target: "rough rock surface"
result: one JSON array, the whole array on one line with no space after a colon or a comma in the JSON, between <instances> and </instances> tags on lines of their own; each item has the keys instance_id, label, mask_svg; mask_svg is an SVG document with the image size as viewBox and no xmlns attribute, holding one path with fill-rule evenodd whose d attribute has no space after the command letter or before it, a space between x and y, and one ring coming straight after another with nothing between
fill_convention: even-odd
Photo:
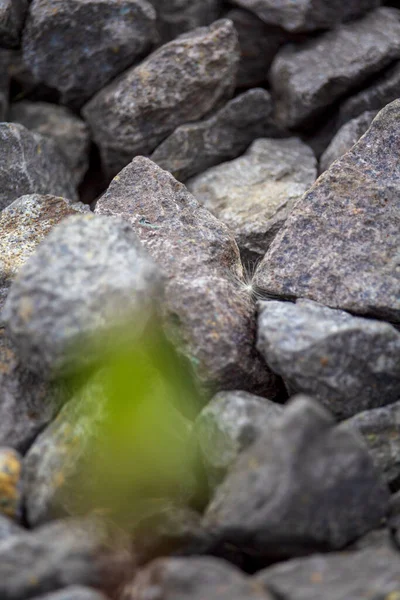
<instances>
[{"instance_id":1,"label":"rough rock surface","mask_svg":"<svg viewBox=\"0 0 400 600\"><path fill-rule=\"evenodd\" d=\"M360 20L344 25L333 31L325 33L300 45L286 46L278 52L271 69L271 82L273 93L276 99L276 117L283 126L293 127L313 119L336 100L364 82L370 76L377 73L394 60L400 57L400 12L393 8L383 7L370 13Z\"/></svg>"},{"instance_id":2,"label":"rough rock surface","mask_svg":"<svg viewBox=\"0 0 400 600\"><path fill-rule=\"evenodd\" d=\"M320 162L320 173L321 173L328 169L333 162L345 154L360 138L367 131L377 114L377 111L366 111L348 122L341 128L332 140L330 144L321 157Z\"/></svg>"},{"instance_id":3,"label":"rough rock surface","mask_svg":"<svg viewBox=\"0 0 400 600\"><path fill-rule=\"evenodd\" d=\"M149 0L157 10L158 22L158 26L162 41L168 41L183 33L194 29L201 26L205 26L210 24L218 18L221 4L221 0Z\"/></svg>"},{"instance_id":4,"label":"rough rock surface","mask_svg":"<svg viewBox=\"0 0 400 600\"><path fill-rule=\"evenodd\" d=\"M349 417L359 412L395 402L400 398L400 333L390 324L379 321L355 317L342 311L328 308L308 300L298 300L296 304L276 301L261 302L259 306L258 338L257 347L272 370L282 376L291 392L301 392L312 395L340 418Z\"/></svg>"},{"instance_id":5,"label":"rough rock surface","mask_svg":"<svg viewBox=\"0 0 400 600\"><path fill-rule=\"evenodd\" d=\"M63 103L79 107L116 76L134 63L150 49L156 38L156 15L154 9L147 0L124 0L117 2L106 0L32 0L23 37L23 50L24 60L38 81L43 82L59 91Z\"/></svg>"},{"instance_id":6,"label":"rough rock surface","mask_svg":"<svg viewBox=\"0 0 400 600\"><path fill-rule=\"evenodd\" d=\"M270 94L264 89L253 89L238 96L229 102L221 109L210 117L199 122L186 124L179 127L157 147L151 156L152 160L179 180L183 182L207 169L224 161L232 159L242 154L253 140L264 135L271 124L269 117L272 111L272 103Z\"/></svg>"},{"instance_id":7,"label":"rough rock surface","mask_svg":"<svg viewBox=\"0 0 400 600\"><path fill-rule=\"evenodd\" d=\"M297 138L277 139L265 139L257 139L245 154L233 161L225 163L210 169L188 182L188 188L204 206L231 229L241 250L247 251L264 256L273 239L283 224L294 205L315 181L317 174L316 160L312 150Z\"/></svg>"},{"instance_id":8,"label":"rough rock surface","mask_svg":"<svg viewBox=\"0 0 400 600\"><path fill-rule=\"evenodd\" d=\"M8 447L0 447L0 513L15 520L19 520L22 515L22 497L21 474L22 468L21 459L21 455L13 449Z\"/></svg>"},{"instance_id":9,"label":"rough rock surface","mask_svg":"<svg viewBox=\"0 0 400 600\"><path fill-rule=\"evenodd\" d=\"M281 415L283 410L282 406L267 399L240 391L218 393L200 413L195 422L194 431L197 437L212 489L221 482L228 469L232 465L239 454L253 443L261 434L265 432L277 416Z\"/></svg>"},{"instance_id":10,"label":"rough rock surface","mask_svg":"<svg viewBox=\"0 0 400 600\"><path fill-rule=\"evenodd\" d=\"M99 592L91 588L80 586L70 586L66 588L53 593L42 595L40 597L36 597L32 600L107 600L106 596Z\"/></svg>"},{"instance_id":11,"label":"rough rock surface","mask_svg":"<svg viewBox=\"0 0 400 600\"><path fill-rule=\"evenodd\" d=\"M64 158L53 141L40 135L29 131L21 125L12 123L0 123L0 211L13 201L26 194L52 194L73 200L77 199L76 193L71 172L66 165Z\"/></svg>"},{"instance_id":12,"label":"rough rock surface","mask_svg":"<svg viewBox=\"0 0 400 600\"><path fill-rule=\"evenodd\" d=\"M0 47L13 48L20 46L22 28L24 23L26 13L28 8L29 0L2 0L0 6Z\"/></svg>"},{"instance_id":13,"label":"rough rock surface","mask_svg":"<svg viewBox=\"0 0 400 600\"><path fill-rule=\"evenodd\" d=\"M0 48L0 122L5 120L6 114L8 109L9 95L9 85L10 81L9 72L10 54L8 50L4 50Z\"/></svg>"},{"instance_id":14,"label":"rough rock surface","mask_svg":"<svg viewBox=\"0 0 400 600\"><path fill-rule=\"evenodd\" d=\"M119 219L112 219L91 215L70 216L53 229L31 258L20 270L17 279L13 282L3 310L3 317L20 358L33 372L49 377L68 371L85 361L89 362L94 358L90 352L82 354L81 343L90 342L93 332L106 334L126 318L134 318L135 327L142 329L149 315L146 310L153 305L153 298L161 293L159 270L145 255L131 227ZM133 314L141 312L140 324Z\"/></svg>"},{"instance_id":15,"label":"rough rock surface","mask_svg":"<svg viewBox=\"0 0 400 600\"><path fill-rule=\"evenodd\" d=\"M317 181L298 203L270 247L256 274L254 283L269 294L286 298L307 297L329 306L395 321L400 321L400 302L399 289L400 281L398 252L399 242L398 222L400 217L398 148L400 143L400 129L398 125L400 113L400 101L395 101L380 112L368 131L346 155L334 163Z\"/></svg>"},{"instance_id":16,"label":"rough rock surface","mask_svg":"<svg viewBox=\"0 0 400 600\"><path fill-rule=\"evenodd\" d=\"M249 389L275 398L277 381L261 361L254 348L255 335L254 306L253 301L242 285L242 269L237 245L227 227L200 206L194 197L168 173L146 158L137 157L113 180L107 191L98 201L95 211L100 214L122 216L133 226L138 236L150 254L163 270L167 277L164 309L168 321L186 352L196 366L199 375L206 383L216 385L218 389Z\"/></svg>"},{"instance_id":17,"label":"rough rock surface","mask_svg":"<svg viewBox=\"0 0 400 600\"><path fill-rule=\"evenodd\" d=\"M207 28L200 28L181 36L158 49L138 66L129 70L121 77L100 92L84 107L83 112L92 129L93 137L100 147L104 165L110 175L114 175L126 165L135 155L151 153L160 142L181 124L199 120L232 94L234 88L239 56L237 35L231 21L221 19Z\"/></svg>"},{"instance_id":18,"label":"rough rock surface","mask_svg":"<svg viewBox=\"0 0 400 600\"><path fill-rule=\"evenodd\" d=\"M356 18L379 5L379 0L328 0L305 0L293 2L292 0L233 0L236 4L253 12L266 23L280 26L289 31L311 31L321 29L333 29L341 22Z\"/></svg>"},{"instance_id":19,"label":"rough rock surface","mask_svg":"<svg viewBox=\"0 0 400 600\"><path fill-rule=\"evenodd\" d=\"M206 512L204 526L213 531L217 541L231 543L240 548L250 547L252 553L258 553L264 558L283 558L310 553L320 550L332 550L341 548L368 531L377 527L388 511L389 493L362 441L355 433L338 428L328 413L314 401L303 395L292 400L275 424L247 450L243 452L218 489Z\"/></svg>"},{"instance_id":20,"label":"rough rock surface","mask_svg":"<svg viewBox=\"0 0 400 600\"><path fill-rule=\"evenodd\" d=\"M76 185L80 183L88 167L88 158L90 142L90 137L87 125L79 118L66 108L45 102L20 101L11 105L8 117L9 121L20 123L28 129L34 132L54 139L63 155L74 177Z\"/></svg>"}]
</instances>

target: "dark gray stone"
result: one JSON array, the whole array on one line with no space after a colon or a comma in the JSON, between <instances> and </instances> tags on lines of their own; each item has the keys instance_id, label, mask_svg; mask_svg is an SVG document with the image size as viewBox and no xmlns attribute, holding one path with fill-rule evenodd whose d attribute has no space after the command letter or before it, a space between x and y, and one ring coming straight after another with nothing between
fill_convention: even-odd
<instances>
[{"instance_id":1,"label":"dark gray stone","mask_svg":"<svg viewBox=\"0 0 400 600\"><path fill-rule=\"evenodd\" d=\"M241 250L264 256L274 237L282 226L296 203L315 181L317 174L317 163L312 150L297 138L285 139L257 139L244 155L232 161L221 164L208 170L188 182L188 188L204 206L231 229Z\"/></svg>"},{"instance_id":2,"label":"dark gray stone","mask_svg":"<svg viewBox=\"0 0 400 600\"><path fill-rule=\"evenodd\" d=\"M343 419L365 410L379 407L400 400L400 333L388 323L356 317L342 311L331 309L308 300L298 300L296 304L276 301L263 302L259 304L258 338L257 347L272 370L282 376L291 393L300 392L312 395L338 417Z\"/></svg>"},{"instance_id":3,"label":"dark gray stone","mask_svg":"<svg viewBox=\"0 0 400 600\"><path fill-rule=\"evenodd\" d=\"M168 173L146 158L137 157L113 180L107 191L98 201L95 212L100 214L121 216L129 222L148 251L166 275L166 290L163 308L171 334L192 360L202 381L219 389L244 389L275 397L277 381L265 367L255 350L255 326L254 303L242 280L243 273L237 245L228 228L200 206L194 197Z\"/></svg>"},{"instance_id":4,"label":"dark gray stone","mask_svg":"<svg viewBox=\"0 0 400 600\"><path fill-rule=\"evenodd\" d=\"M169 41L181 34L201 26L205 26L210 24L218 18L221 5L221 0L149 0L157 10L159 31L163 42Z\"/></svg>"},{"instance_id":5,"label":"dark gray stone","mask_svg":"<svg viewBox=\"0 0 400 600\"><path fill-rule=\"evenodd\" d=\"M5 447L0 447L0 513L14 520L20 520L22 516L22 495L23 491L21 478L22 472L21 455L12 448L3 446Z\"/></svg>"},{"instance_id":6,"label":"dark gray stone","mask_svg":"<svg viewBox=\"0 0 400 600\"><path fill-rule=\"evenodd\" d=\"M92 129L93 136L100 148L104 165L110 175L116 175L135 155L151 153L160 142L182 124L199 120L232 94L234 88L239 56L237 35L231 21L221 20L206 28L200 28L181 36L158 49L138 66L131 69L95 96L83 109L83 113Z\"/></svg>"},{"instance_id":7,"label":"dark gray stone","mask_svg":"<svg viewBox=\"0 0 400 600\"><path fill-rule=\"evenodd\" d=\"M65 162L64 158L53 141L40 135L29 131L21 125L13 123L0 123L0 211L12 202L25 194L52 194L58 196L62 196L71 200L76 200L77 196L72 175Z\"/></svg>"},{"instance_id":8,"label":"dark gray stone","mask_svg":"<svg viewBox=\"0 0 400 600\"><path fill-rule=\"evenodd\" d=\"M110 0L32 0L23 36L23 50L24 60L38 81L43 82L59 91L62 103L80 107L117 75L129 67L150 49L156 38L156 15L154 9L147 0L124 0L117 2Z\"/></svg>"},{"instance_id":9,"label":"dark gray stone","mask_svg":"<svg viewBox=\"0 0 400 600\"><path fill-rule=\"evenodd\" d=\"M321 173L328 169L333 162L345 154L360 138L367 131L376 115L377 115L377 111L367 111L346 123L338 132L332 140L330 144L321 157L320 162L320 173Z\"/></svg>"},{"instance_id":10,"label":"dark gray stone","mask_svg":"<svg viewBox=\"0 0 400 600\"><path fill-rule=\"evenodd\" d=\"M0 47L11 48L15 48L19 46L21 41L21 35L26 13L28 8L29 0L1 0L0 5Z\"/></svg>"},{"instance_id":11,"label":"dark gray stone","mask_svg":"<svg viewBox=\"0 0 400 600\"><path fill-rule=\"evenodd\" d=\"M28 262L23 265L8 294L3 311L3 317L20 359L30 370L46 377L56 376L61 372L68 372L83 363L90 364L96 349L83 353L81 344L90 343L93 334L102 335L119 326L128 319L132 319L132 327L141 330L150 316L154 301L161 292L160 272L144 253L131 227L119 219L112 219L88 214L69 217L53 229Z\"/></svg>"},{"instance_id":12,"label":"dark gray stone","mask_svg":"<svg viewBox=\"0 0 400 600\"><path fill-rule=\"evenodd\" d=\"M183 182L207 169L224 161L232 159L242 154L253 140L264 135L271 125L270 116L272 109L272 101L269 93L262 89L253 89L238 96L229 102L225 106L212 116L200 122L186 124L179 127L157 147L151 156L152 160L179 180Z\"/></svg>"},{"instance_id":13,"label":"dark gray stone","mask_svg":"<svg viewBox=\"0 0 400 600\"><path fill-rule=\"evenodd\" d=\"M340 600L364 600L368 598L375 600L396 600L400 586L399 553L392 548L383 546L378 548L374 547L356 552L348 552L334 553L293 560L273 566L261 572L255 577L255 582L263 584L266 590L283 600Z\"/></svg>"},{"instance_id":14,"label":"dark gray stone","mask_svg":"<svg viewBox=\"0 0 400 600\"><path fill-rule=\"evenodd\" d=\"M0 515L0 543L12 536L20 534L24 532L24 529L18 525L10 518L4 515Z\"/></svg>"},{"instance_id":15,"label":"dark gray stone","mask_svg":"<svg viewBox=\"0 0 400 600\"><path fill-rule=\"evenodd\" d=\"M6 115L8 110L9 96L9 88L10 78L9 74L10 56L10 52L7 50L0 49L0 122L5 120Z\"/></svg>"},{"instance_id":16,"label":"dark gray stone","mask_svg":"<svg viewBox=\"0 0 400 600\"><path fill-rule=\"evenodd\" d=\"M108 600L102 593L91 588L80 586L69 586L69 587L59 591L52 593L33 598L33 600Z\"/></svg>"},{"instance_id":17,"label":"dark gray stone","mask_svg":"<svg viewBox=\"0 0 400 600\"><path fill-rule=\"evenodd\" d=\"M371 76L377 73L400 56L400 11L386 6L372 12L363 18L321 35L302 44L287 46L280 50L274 60L270 75L273 94L276 99L276 118L284 127L294 127L312 120L342 96L361 85Z\"/></svg>"},{"instance_id":18,"label":"dark gray stone","mask_svg":"<svg viewBox=\"0 0 400 600\"><path fill-rule=\"evenodd\" d=\"M314 552L338 549L378 526L388 511L389 493L362 441L355 433L338 428L329 414L319 404L305 396L299 396L291 401L281 417L246 451L242 453L222 484L218 488L205 514L204 526L214 532L216 541L227 543L267 559L280 559Z\"/></svg>"},{"instance_id":19,"label":"dark gray stone","mask_svg":"<svg viewBox=\"0 0 400 600\"><path fill-rule=\"evenodd\" d=\"M234 0L234 3L253 12L266 23L280 26L289 31L311 31L321 29L334 29L340 22L353 19L376 7L380 4L380 0L304 0L300 1L286 0Z\"/></svg>"},{"instance_id":20,"label":"dark gray stone","mask_svg":"<svg viewBox=\"0 0 400 600\"><path fill-rule=\"evenodd\" d=\"M87 170L89 159L90 137L87 125L79 118L66 108L45 102L38 102L22 101L11 105L7 120L19 123L34 132L54 139L63 155L74 177L76 185L80 183Z\"/></svg>"},{"instance_id":21,"label":"dark gray stone","mask_svg":"<svg viewBox=\"0 0 400 600\"><path fill-rule=\"evenodd\" d=\"M400 199L399 189L400 171L398 157L398 149L400 142L400 101L395 101L380 112L368 131L350 151L331 166L297 204L281 230L276 237L255 275L254 282L267 294L284 298L305 297L332 307L395 321L400 321L400 276L398 264Z\"/></svg>"}]
</instances>

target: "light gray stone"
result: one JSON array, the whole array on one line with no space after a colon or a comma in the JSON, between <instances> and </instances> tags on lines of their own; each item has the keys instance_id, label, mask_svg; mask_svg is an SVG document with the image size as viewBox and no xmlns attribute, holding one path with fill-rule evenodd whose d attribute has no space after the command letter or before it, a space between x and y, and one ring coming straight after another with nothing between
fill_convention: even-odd
<instances>
[{"instance_id":1,"label":"light gray stone","mask_svg":"<svg viewBox=\"0 0 400 600\"><path fill-rule=\"evenodd\" d=\"M284 223L294 205L315 181L317 174L317 164L312 150L297 138L285 139L257 139L243 156L210 169L188 182L188 188L204 206L232 230L241 250L264 256L273 239Z\"/></svg>"},{"instance_id":2,"label":"light gray stone","mask_svg":"<svg viewBox=\"0 0 400 600\"><path fill-rule=\"evenodd\" d=\"M15 48L19 46L21 41L21 35L26 13L28 8L29 0L1 0L0 5L0 47L11 48Z\"/></svg>"},{"instance_id":3,"label":"light gray stone","mask_svg":"<svg viewBox=\"0 0 400 600\"><path fill-rule=\"evenodd\" d=\"M206 26L210 24L218 18L221 6L221 0L149 0L157 10L159 31L163 42L169 41L181 34L201 26Z\"/></svg>"},{"instance_id":4,"label":"light gray stone","mask_svg":"<svg viewBox=\"0 0 400 600\"><path fill-rule=\"evenodd\" d=\"M15 523L12 519L3 515L0 515L0 543L13 535L17 535L23 533L24 529L20 526Z\"/></svg>"},{"instance_id":5,"label":"light gray stone","mask_svg":"<svg viewBox=\"0 0 400 600\"><path fill-rule=\"evenodd\" d=\"M32 600L108 600L102 593L91 588L80 586L76 586L70 586L62 590L53 593L42 595L40 597L36 597Z\"/></svg>"}]
</instances>

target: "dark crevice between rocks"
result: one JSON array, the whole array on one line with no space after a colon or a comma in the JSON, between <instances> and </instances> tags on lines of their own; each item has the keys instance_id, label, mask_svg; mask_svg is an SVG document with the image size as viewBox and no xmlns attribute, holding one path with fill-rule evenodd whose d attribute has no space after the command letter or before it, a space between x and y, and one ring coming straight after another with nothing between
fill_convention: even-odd
<instances>
[{"instance_id":1,"label":"dark crevice between rocks","mask_svg":"<svg viewBox=\"0 0 400 600\"><path fill-rule=\"evenodd\" d=\"M110 183L111 179L106 174L102 166L102 164L99 150L96 144L92 141L89 154L89 167L78 189L79 198L82 203L89 205L94 205L90 207L93 209L96 201L106 190Z\"/></svg>"}]
</instances>

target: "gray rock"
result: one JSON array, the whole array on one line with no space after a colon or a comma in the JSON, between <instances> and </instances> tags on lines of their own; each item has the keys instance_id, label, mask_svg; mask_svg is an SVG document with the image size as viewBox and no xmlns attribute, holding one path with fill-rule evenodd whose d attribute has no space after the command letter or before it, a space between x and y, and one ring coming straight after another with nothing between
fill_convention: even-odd
<instances>
[{"instance_id":1,"label":"gray rock","mask_svg":"<svg viewBox=\"0 0 400 600\"><path fill-rule=\"evenodd\" d=\"M388 511L389 493L362 441L355 433L338 428L328 413L318 404L307 397L301 396L293 400L273 426L246 451L242 453L224 481L219 487L205 514L204 526L214 532L216 540L227 543L267 559L277 559L310 553L320 550L332 550L341 548L368 531L377 527Z\"/></svg>"},{"instance_id":2,"label":"gray rock","mask_svg":"<svg viewBox=\"0 0 400 600\"><path fill-rule=\"evenodd\" d=\"M33 598L33 600L108 600L102 593L91 588L80 586L69 586L69 587L59 591L52 593Z\"/></svg>"},{"instance_id":3,"label":"gray rock","mask_svg":"<svg viewBox=\"0 0 400 600\"><path fill-rule=\"evenodd\" d=\"M277 380L260 360L254 346L255 339L254 302L242 282L243 273L237 245L228 228L200 206L194 197L168 173L146 158L137 157L113 180L107 191L98 202L94 212L102 214L122 216L132 225L144 246L166 274L166 287L164 309L171 333L196 366L199 377L207 384L214 385L219 389L243 389L257 392L272 398L276 395Z\"/></svg>"},{"instance_id":4,"label":"gray rock","mask_svg":"<svg viewBox=\"0 0 400 600\"><path fill-rule=\"evenodd\" d=\"M333 162L345 154L360 138L369 128L373 120L377 116L377 111L368 111L351 120L344 125L333 138L330 144L323 154L320 160L320 173L321 173L328 169Z\"/></svg>"},{"instance_id":5,"label":"gray rock","mask_svg":"<svg viewBox=\"0 0 400 600\"><path fill-rule=\"evenodd\" d=\"M232 94L234 88L239 56L237 35L231 21L221 20L206 28L200 28L181 36L158 49L138 66L131 69L95 96L83 109L83 114L92 129L93 136L100 148L104 165L110 175L116 175L135 155L151 153L160 142L182 124L199 120Z\"/></svg>"},{"instance_id":6,"label":"gray rock","mask_svg":"<svg viewBox=\"0 0 400 600\"><path fill-rule=\"evenodd\" d=\"M263 584L266 590L283 600L349 600L364 600L368 598L376 600L395 600L400 586L399 555L393 548L385 547L370 548L357 552L348 552L334 553L293 560L270 567L256 575L255 582Z\"/></svg>"},{"instance_id":7,"label":"gray rock","mask_svg":"<svg viewBox=\"0 0 400 600\"><path fill-rule=\"evenodd\" d=\"M290 0L234 0L234 3L253 12L266 23L280 26L289 31L311 31L321 29L332 29L342 22L356 18L379 5L379 0L328 0L304 0L300 2L294 2Z\"/></svg>"},{"instance_id":8,"label":"gray rock","mask_svg":"<svg viewBox=\"0 0 400 600\"><path fill-rule=\"evenodd\" d=\"M380 112L368 131L350 151L331 166L297 204L259 266L253 282L266 293L285 298L306 297L332 307L395 321L400 321L399 272L399 231L397 225L400 213L399 192L399 178L400 174L397 148L400 143L400 129L398 125L400 110L400 101L395 101Z\"/></svg>"},{"instance_id":9,"label":"gray rock","mask_svg":"<svg viewBox=\"0 0 400 600\"><path fill-rule=\"evenodd\" d=\"M183 182L193 176L221 162L235 158L244 152L253 140L264 135L271 123L269 118L272 111L272 101L269 93L262 89L254 89L238 96L229 102L221 109L209 118L199 122L186 124L179 127L157 147L151 156L152 160L179 180Z\"/></svg>"},{"instance_id":10,"label":"gray rock","mask_svg":"<svg viewBox=\"0 0 400 600\"><path fill-rule=\"evenodd\" d=\"M20 534L24 532L24 529L18 525L10 518L0 514L0 543L12 536Z\"/></svg>"},{"instance_id":11,"label":"gray rock","mask_svg":"<svg viewBox=\"0 0 400 600\"><path fill-rule=\"evenodd\" d=\"M276 118L284 127L294 127L312 120L342 96L363 83L372 75L376 74L400 56L400 12L393 8L383 7L372 12L360 20L344 25L334 31L325 33L303 44L287 46L278 52L271 69L271 82L273 93L276 99Z\"/></svg>"},{"instance_id":12,"label":"gray rock","mask_svg":"<svg viewBox=\"0 0 400 600\"><path fill-rule=\"evenodd\" d=\"M239 453L249 447L262 433L266 431L275 418L281 414L283 410L282 406L267 399L240 391L233 391L229 392L221 392L214 397L201 412L195 421L194 432L198 440L211 487L215 488L223 479L229 467L233 464Z\"/></svg>"},{"instance_id":13,"label":"gray rock","mask_svg":"<svg viewBox=\"0 0 400 600\"><path fill-rule=\"evenodd\" d=\"M0 513L15 520L20 520L22 515L22 493L23 493L21 473L22 469L21 459L21 455L12 448L6 447L0 447Z\"/></svg>"},{"instance_id":14,"label":"gray rock","mask_svg":"<svg viewBox=\"0 0 400 600\"><path fill-rule=\"evenodd\" d=\"M65 163L64 158L53 141L40 135L29 131L21 125L12 123L0 123L0 211L12 202L25 194L50 194L76 200L77 196L72 175Z\"/></svg>"},{"instance_id":15,"label":"gray rock","mask_svg":"<svg viewBox=\"0 0 400 600\"><path fill-rule=\"evenodd\" d=\"M28 7L29 0L1 0L0 7L0 47L13 48L20 46L22 29Z\"/></svg>"},{"instance_id":16,"label":"gray rock","mask_svg":"<svg viewBox=\"0 0 400 600\"><path fill-rule=\"evenodd\" d=\"M10 52L7 50L0 49L0 122L5 120L6 114L8 110L9 94L9 87L10 79L9 74L10 56Z\"/></svg>"},{"instance_id":17,"label":"gray rock","mask_svg":"<svg viewBox=\"0 0 400 600\"><path fill-rule=\"evenodd\" d=\"M80 183L88 168L89 157L90 137L87 125L79 118L66 108L45 102L38 102L22 101L11 105L8 117L9 121L20 123L28 129L34 132L54 139L63 155L74 177L76 185Z\"/></svg>"},{"instance_id":18,"label":"gray rock","mask_svg":"<svg viewBox=\"0 0 400 600\"><path fill-rule=\"evenodd\" d=\"M201 26L205 26L210 24L218 18L221 4L221 0L149 0L157 10L159 30L163 42L169 41L181 34Z\"/></svg>"},{"instance_id":19,"label":"gray rock","mask_svg":"<svg viewBox=\"0 0 400 600\"><path fill-rule=\"evenodd\" d=\"M21 361L37 374L52 377L75 368L94 359L95 349L82 353L82 344L90 343L93 334L105 335L127 319L132 319L132 327L141 331L150 315L149 308L154 306L154 300L161 292L159 271L145 255L131 227L120 220L101 217L87 214L69 217L53 229L31 258L20 270L18 276L12 285L3 310L3 317Z\"/></svg>"},{"instance_id":20,"label":"gray rock","mask_svg":"<svg viewBox=\"0 0 400 600\"><path fill-rule=\"evenodd\" d=\"M364 439L372 457L376 465L384 475L389 484L397 485L400 478L400 401L388 406L366 411L356 415L341 425L344 427L348 427L360 432Z\"/></svg>"},{"instance_id":21,"label":"gray rock","mask_svg":"<svg viewBox=\"0 0 400 600\"><path fill-rule=\"evenodd\" d=\"M240 249L263 256L277 233L284 223L294 205L315 181L317 174L317 164L312 150L297 138L285 139L257 139L243 156L210 169L188 182L188 188L203 205L233 231Z\"/></svg>"},{"instance_id":22,"label":"gray rock","mask_svg":"<svg viewBox=\"0 0 400 600\"><path fill-rule=\"evenodd\" d=\"M117 75L129 67L150 49L156 38L156 15L154 9L147 0L126 0L116 3L110 0L32 0L23 37L23 53L25 62L31 70L36 79L59 91L62 103L80 107Z\"/></svg>"},{"instance_id":23,"label":"gray rock","mask_svg":"<svg viewBox=\"0 0 400 600\"><path fill-rule=\"evenodd\" d=\"M303 392L316 398L338 417L343 419L362 411L393 403L400 398L400 333L391 325L378 321L355 317L342 311L328 308L308 300L298 300L296 305L288 302L270 301L260 303L257 347L272 370L282 376L291 392Z\"/></svg>"}]
</instances>

